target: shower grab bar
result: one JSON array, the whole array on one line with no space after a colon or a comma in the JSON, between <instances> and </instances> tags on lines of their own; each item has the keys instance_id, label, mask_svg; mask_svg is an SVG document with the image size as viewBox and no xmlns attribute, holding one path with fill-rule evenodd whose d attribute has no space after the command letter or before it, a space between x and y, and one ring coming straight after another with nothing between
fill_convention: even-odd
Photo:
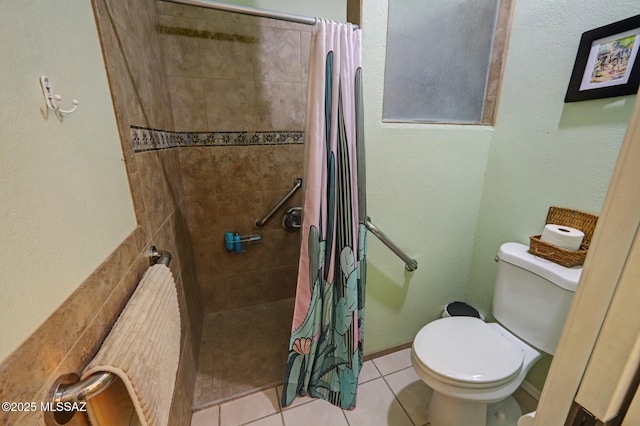
<instances>
[{"instance_id":1,"label":"shower grab bar","mask_svg":"<svg viewBox=\"0 0 640 426\"><path fill-rule=\"evenodd\" d=\"M405 269L410 272L417 270L418 266L417 260L411 258L394 243L390 240L388 236L385 234L371 222L370 218L368 217L365 225L369 231L370 231L383 243L401 259L405 262Z\"/></svg>"},{"instance_id":2,"label":"shower grab bar","mask_svg":"<svg viewBox=\"0 0 640 426\"><path fill-rule=\"evenodd\" d=\"M296 178L294 181L294 185L292 189L275 205L260 219L255 222L255 227L262 227L271 217L288 199L292 197L297 190L301 187L302 183L302 178Z\"/></svg>"},{"instance_id":3,"label":"shower grab bar","mask_svg":"<svg viewBox=\"0 0 640 426\"><path fill-rule=\"evenodd\" d=\"M56 407L68 407L68 404L78 403L87 401L95 397L107 389L118 377L118 376L110 372L95 373L81 380L77 374L71 373L60 376L53 384L48 395L47 400L53 409L45 411L44 419L46 425L51 426L63 425L69 422L74 415L76 411L67 409L57 411ZM173 256L167 251L158 251L155 246L151 246L146 253L151 267L156 264L162 264L168 267Z\"/></svg>"}]
</instances>

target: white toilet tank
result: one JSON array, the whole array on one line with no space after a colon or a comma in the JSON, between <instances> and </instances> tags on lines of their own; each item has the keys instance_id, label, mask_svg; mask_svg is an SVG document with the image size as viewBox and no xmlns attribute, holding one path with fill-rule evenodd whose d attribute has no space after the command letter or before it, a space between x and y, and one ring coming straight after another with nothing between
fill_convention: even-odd
<instances>
[{"instance_id":1,"label":"white toilet tank","mask_svg":"<svg viewBox=\"0 0 640 426\"><path fill-rule=\"evenodd\" d=\"M528 253L528 246L511 242L501 245L498 255L498 267L493 300L493 314L497 321L514 334L532 346L549 354L554 354L582 271L582 267L568 268Z\"/></svg>"}]
</instances>

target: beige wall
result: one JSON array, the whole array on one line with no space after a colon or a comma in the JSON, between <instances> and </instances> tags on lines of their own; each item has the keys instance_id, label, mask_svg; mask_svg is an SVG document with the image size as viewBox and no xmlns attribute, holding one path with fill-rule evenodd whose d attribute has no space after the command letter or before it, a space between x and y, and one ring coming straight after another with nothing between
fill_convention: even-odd
<instances>
[{"instance_id":1,"label":"beige wall","mask_svg":"<svg viewBox=\"0 0 640 426\"><path fill-rule=\"evenodd\" d=\"M318 17L335 20L342 22L346 21L346 0L326 0L321 2L317 1L280 0L231 0L227 2L241 5L276 11L284 13L313 17Z\"/></svg>"},{"instance_id":2,"label":"beige wall","mask_svg":"<svg viewBox=\"0 0 640 426\"><path fill-rule=\"evenodd\" d=\"M181 166L187 216L204 310L210 312L274 301L294 297L299 253L299 233L287 233L281 229L282 209L263 227L257 230L254 225L292 186L295 177L301 177L304 152L302 133L304 128L307 65L312 27L284 22L160 2L161 42L165 57L176 131L194 134L199 144L178 147ZM258 243L245 245L243 254L228 254L222 245L224 232L237 232L242 235L259 234L264 238ZM301 205L299 194L284 207Z\"/></svg>"},{"instance_id":3,"label":"beige wall","mask_svg":"<svg viewBox=\"0 0 640 426\"><path fill-rule=\"evenodd\" d=\"M6 20L0 28L0 77L3 100L0 104L0 195L0 312L2 327L0 338L0 360L5 358L36 329L123 240L136 226L109 90L90 4L56 4L46 1L1 2L0 13ZM72 97L80 100L78 111L60 120L46 109L39 79L42 74L49 76L55 92L63 96L63 108L70 109Z\"/></svg>"},{"instance_id":4,"label":"beige wall","mask_svg":"<svg viewBox=\"0 0 640 426\"><path fill-rule=\"evenodd\" d=\"M175 149L152 149L138 152L134 148L131 126L173 130L174 126L165 65L171 58L163 58L160 46L159 24L156 0L149 0L130 3L95 0L96 15L120 133L136 215L140 226L144 228L147 245L155 244L160 250L169 250L174 256L170 266L176 281L181 309L182 331L180 360L171 410L170 422L174 424L185 424L189 421L202 324L202 310L194 267L192 247L185 218L186 213L178 153Z\"/></svg>"},{"instance_id":5,"label":"beige wall","mask_svg":"<svg viewBox=\"0 0 640 426\"><path fill-rule=\"evenodd\" d=\"M162 46L166 59L165 64L172 104L175 130L181 132L304 131L308 58L312 26L163 2L158 2L160 13L160 27Z\"/></svg>"}]
</instances>

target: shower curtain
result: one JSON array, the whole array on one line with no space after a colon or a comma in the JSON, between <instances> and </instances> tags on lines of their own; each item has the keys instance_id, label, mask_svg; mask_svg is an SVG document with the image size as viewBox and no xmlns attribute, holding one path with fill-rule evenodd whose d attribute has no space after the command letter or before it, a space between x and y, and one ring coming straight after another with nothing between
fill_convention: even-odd
<instances>
[{"instance_id":1,"label":"shower curtain","mask_svg":"<svg viewBox=\"0 0 640 426\"><path fill-rule=\"evenodd\" d=\"M299 395L308 395L326 400L345 409L355 409L357 381L362 364L364 297L366 269L366 202L365 195L361 65L361 30L350 24L342 24L320 20L314 29L310 57L306 132L305 197L303 212L302 236L295 308L281 406L287 406Z\"/></svg>"}]
</instances>

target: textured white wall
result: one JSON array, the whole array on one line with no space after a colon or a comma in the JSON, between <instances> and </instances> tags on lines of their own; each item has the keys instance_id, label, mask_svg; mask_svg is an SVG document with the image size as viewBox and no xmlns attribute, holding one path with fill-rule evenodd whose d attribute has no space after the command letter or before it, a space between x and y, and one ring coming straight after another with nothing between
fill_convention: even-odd
<instances>
[{"instance_id":1,"label":"textured white wall","mask_svg":"<svg viewBox=\"0 0 640 426\"><path fill-rule=\"evenodd\" d=\"M0 15L5 18L0 30L0 83L2 98L0 105L0 324L0 361L33 332L122 241L136 226L111 100L90 2L51 2L47 0L26 2L0 2ZM48 75L56 93L62 94L64 108L70 108L71 97L81 101L77 111L60 122L52 113L44 119L45 104L39 81L41 73Z\"/></svg>"},{"instance_id":2,"label":"textured white wall","mask_svg":"<svg viewBox=\"0 0 640 426\"><path fill-rule=\"evenodd\" d=\"M573 208L599 214L613 171L636 97L630 96L564 104L563 100L572 70L580 38L583 32L638 14L637 0L623 0L603 6L595 0L574 0L559 2L552 0L525 0L516 2L514 20L496 124L494 130L481 206L465 300L485 312L490 312L497 264L492 261L501 243L509 240L529 244L529 236L542 232L549 205ZM550 360L546 358L526 379L541 390Z\"/></svg>"},{"instance_id":3,"label":"textured white wall","mask_svg":"<svg viewBox=\"0 0 640 426\"><path fill-rule=\"evenodd\" d=\"M405 273L403 262L373 236L369 235L365 349L368 353L410 341L421 327L438 316L446 303L463 297L470 265L472 246L492 131L491 127L381 123L386 44L387 0L365 0L363 8L363 53L368 212L373 222L407 253L418 260L419 268L413 273Z\"/></svg>"},{"instance_id":4,"label":"textured white wall","mask_svg":"<svg viewBox=\"0 0 640 426\"><path fill-rule=\"evenodd\" d=\"M363 11L368 197L369 214L374 222L400 246L419 260L419 270L412 274L405 273L399 260L372 236L369 240L369 272L367 298L365 350L371 352L410 341L425 323L437 317L444 303L462 298L486 313L490 311L496 265L493 260L500 244L505 241L528 243L528 236L541 232L549 205L559 205L599 213L636 96L567 104L563 101L581 34L585 31L638 13L634 0L624 0L604 8L594 0L565 2L524 0L516 2L513 26L497 120L495 127L452 126L381 123L387 11L387 0L364 0Z\"/></svg>"},{"instance_id":5,"label":"textured white wall","mask_svg":"<svg viewBox=\"0 0 640 426\"><path fill-rule=\"evenodd\" d=\"M636 95L566 104L563 101L581 34L585 31L637 14L637 2L630 0L619 1L603 9L596 0L577 0L560 3L551 0L517 2L497 121L494 131L473 255L473 266L466 297L484 310L490 310L495 264L491 261L502 241L516 241L527 244L530 235L541 233L549 205L555 205L578 209L599 214L635 101Z\"/></svg>"}]
</instances>

